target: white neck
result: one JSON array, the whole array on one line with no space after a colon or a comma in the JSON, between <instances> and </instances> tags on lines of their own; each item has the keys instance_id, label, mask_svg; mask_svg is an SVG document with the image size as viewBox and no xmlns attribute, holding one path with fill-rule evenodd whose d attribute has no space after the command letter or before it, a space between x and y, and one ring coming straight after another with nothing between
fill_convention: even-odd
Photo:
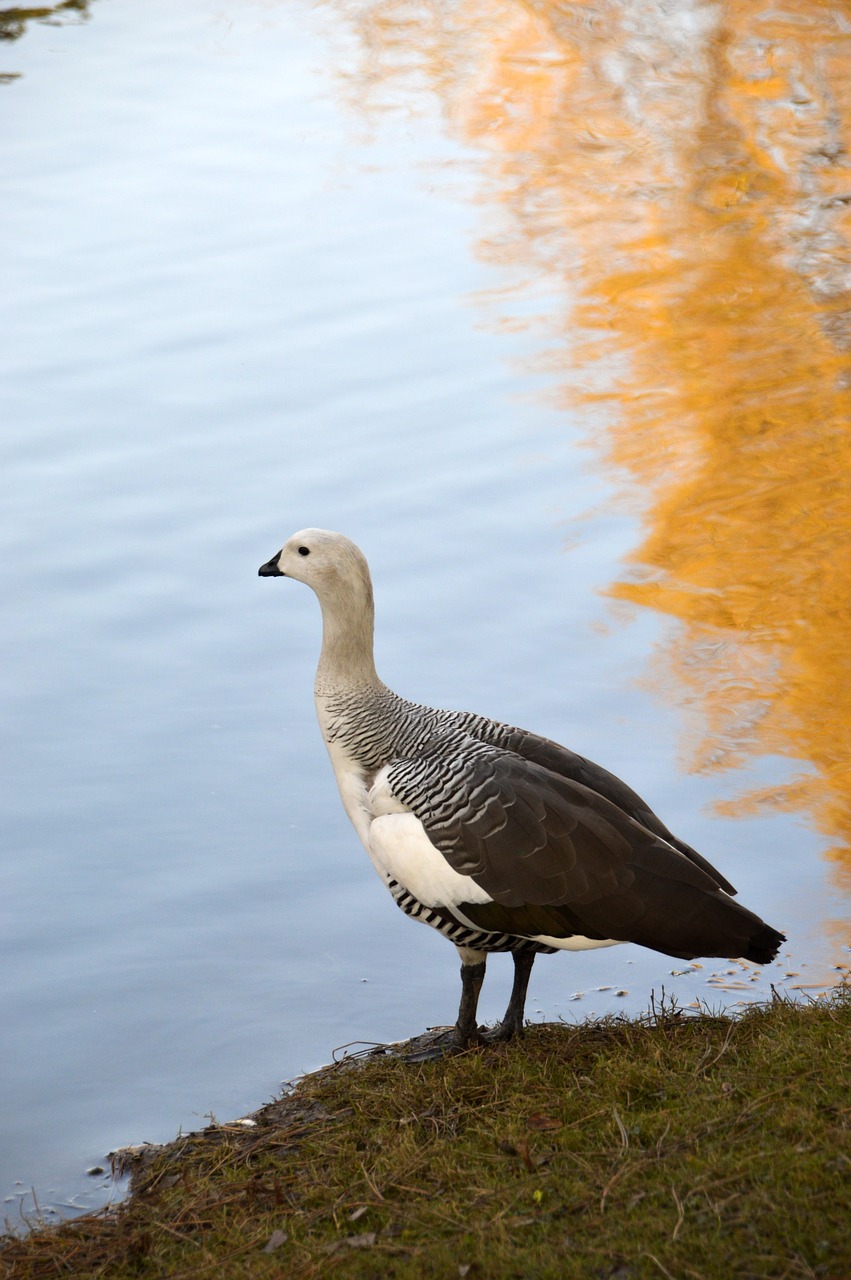
<instances>
[{"instance_id":1,"label":"white neck","mask_svg":"<svg viewBox=\"0 0 851 1280\"><path fill-rule=\"evenodd\" d=\"M318 697L366 686L382 686L375 669L373 653L374 610L371 585L367 582L335 582L333 594L324 592L320 597L323 621L322 647L316 675L315 692Z\"/></svg>"}]
</instances>

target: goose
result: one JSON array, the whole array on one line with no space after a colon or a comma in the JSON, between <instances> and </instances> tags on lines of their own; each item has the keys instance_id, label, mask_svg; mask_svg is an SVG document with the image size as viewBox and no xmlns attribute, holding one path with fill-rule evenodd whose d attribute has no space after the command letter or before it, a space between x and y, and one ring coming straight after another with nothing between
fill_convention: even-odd
<instances>
[{"instance_id":1,"label":"goose","mask_svg":"<svg viewBox=\"0 0 851 1280\"><path fill-rule=\"evenodd\" d=\"M786 937L733 899L734 887L708 860L671 833L640 796L611 772L551 740L478 714L420 706L395 694L377 676L373 655L374 607L370 570L361 549L339 532L310 528L296 532L259 571L261 577L289 577L310 587L318 597L322 616L322 645L313 689L318 719L344 807L374 867L400 909L437 930L456 946L461 962L461 998L449 1048L462 1049L484 1041L507 1041L523 1032L527 987L536 955L596 948L629 941L679 959L715 956L768 964ZM477 1007L489 953L510 952L514 963L514 980L505 1016L487 1036L477 1026Z\"/></svg>"}]
</instances>

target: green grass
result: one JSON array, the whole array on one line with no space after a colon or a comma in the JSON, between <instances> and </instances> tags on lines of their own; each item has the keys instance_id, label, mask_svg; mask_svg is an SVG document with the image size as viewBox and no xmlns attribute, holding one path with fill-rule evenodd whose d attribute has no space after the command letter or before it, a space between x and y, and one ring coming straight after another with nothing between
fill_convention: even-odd
<instances>
[{"instance_id":1,"label":"green grass","mask_svg":"<svg viewBox=\"0 0 851 1280\"><path fill-rule=\"evenodd\" d=\"M0 1245L0 1275L28 1280L67 1275L101 1277L361 1277L580 1278L705 1280L743 1278L851 1277L851 1155L849 1145L851 994L847 988L806 1007L778 1000L734 1020L663 1009L641 1019L530 1027L523 1041L417 1065L384 1055L324 1070L303 1080L292 1094L257 1113L255 1126L215 1125L160 1149L136 1174L133 1196L121 1208Z\"/></svg>"}]
</instances>

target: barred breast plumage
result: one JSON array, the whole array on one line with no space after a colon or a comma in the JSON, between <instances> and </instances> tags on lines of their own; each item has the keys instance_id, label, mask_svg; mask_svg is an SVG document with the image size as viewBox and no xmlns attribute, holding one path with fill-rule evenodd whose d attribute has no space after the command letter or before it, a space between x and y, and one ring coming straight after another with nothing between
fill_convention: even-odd
<instances>
[{"instance_id":1,"label":"barred breast plumage","mask_svg":"<svg viewBox=\"0 0 851 1280\"><path fill-rule=\"evenodd\" d=\"M481 1038L475 1015L488 952L511 951L516 969L506 1016L491 1037L509 1038L522 1030L527 986L535 955L632 941L675 957L741 956L761 964L773 959L784 936L734 900L732 885L708 861L669 831L642 798L611 773L552 741L479 715L425 707L402 699L380 682L373 660L373 597L368 565L360 550L341 534L311 528L294 534L259 575L292 577L314 588L322 608L323 638L315 685L317 713L344 806L378 873L402 911L438 930L457 946L461 959L462 995L453 1041L459 1047Z\"/></svg>"}]
</instances>

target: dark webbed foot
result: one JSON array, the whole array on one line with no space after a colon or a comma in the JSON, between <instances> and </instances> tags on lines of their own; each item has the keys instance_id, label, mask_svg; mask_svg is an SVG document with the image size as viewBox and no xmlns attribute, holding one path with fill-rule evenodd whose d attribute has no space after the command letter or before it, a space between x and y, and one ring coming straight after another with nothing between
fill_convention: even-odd
<instances>
[{"instance_id":1,"label":"dark webbed foot","mask_svg":"<svg viewBox=\"0 0 851 1280\"><path fill-rule=\"evenodd\" d=\"M482 1046L489 1042L489 1037L486 1031L476 1027L470 1032L461 1033L457 1026L453 1029L452 1040L453 1051L459 1052L471 1048Z\"/></svg>"},{"instance_id":2,"label":"dark webbed foot","mask_svg":"<svg viewBox=\"0 0 851 1280\"><path fill-rule=\"evenodd\" d=\"M474 1035L462 1037L458 1035L457 1027L425 1032L410 1041L408 1049L403 1055L404 1061L414 1063L434 1061L484 1045L488 1042L486 1036L477 1029Z\"/></svg>"},{"instance_id":3,"label":"dark webbed foot","mask_svg":"<svg viewBox=\"0 0 851 1280\"><path fill-rule=\"evenodd\" d=\"M497 1027L487 1033L486 1038L487 1043L504 1043L516 1037L522 1037L524 1030L523 1021L516 1023L505 1018Z\"/></svg>"}]
</instances>

